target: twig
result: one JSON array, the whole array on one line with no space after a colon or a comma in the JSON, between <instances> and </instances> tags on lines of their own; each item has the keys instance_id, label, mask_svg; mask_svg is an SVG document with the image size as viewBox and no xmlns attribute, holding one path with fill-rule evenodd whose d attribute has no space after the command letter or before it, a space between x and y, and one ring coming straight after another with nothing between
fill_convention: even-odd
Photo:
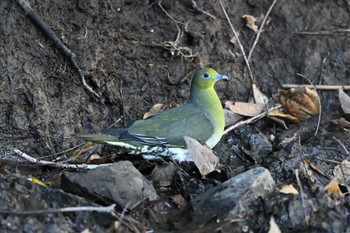
<instances>
[{"instance_id":1,"label":"twig","mask_svg":"<svg viewBox=\"0 0 350 233\"><path fill-rule=\"evenodd\" d=\"M337 29L339 30L327 31L311 32L295 32L292 34L301 35L309 35L324 36L328 36L339 33L350 33L350 29Z\"/></svg>"},{"instance_id":2,"label":"twig","mask_svg":"<svg viewBox=\"0 0 350 233\"><path fill-rule=\"evenodd\" d=\"M301 182L299 176L299 171L297 168L294 172L296 177L297 183L299 187L300 190L300 194L302 202L303 207L305 208L305 205L304 194Z\"/></svg>"},{"instance_id":3,"label":"twig","mask_svg":"<svg viewBox=\"0 0 350 233\"><path fill-rule=\"evenodd\" d=\"M174 41L166 41L163 46L162 44L161 47L162 47L170 51L170 52L172 56L177 55L175 56L179 55L183 56L185 59L188 58L193 58L197 56L198 55L197 53L193 54L193 50L187 47L178 46L181 38L183 34L183 32L179 26L180 23L181 25L184 24L178 21L167 12L163 7L160 0L157 5L161 8L161 9L175 24L178 31L176 38ZM185 30L187 26L188 25L185 25Z\"/></svg>"},{"instance_id":4,"label":"twig","mask_svg":"<svg viewBox=\"0 0 350 233\"><path fill-rule=\"evenodd\" d=\"M237 34L235 29L234 28L228 15L221 1L222 0L219 0L219 2L221 6L227 20L237 40L237 42L239 46L243 56L248 69L249 74L252 81L254 84L254 79L250 66L249 60L247 58L246 54Z\"/></svg>"},{"instance_id":5,"label":"twig","mask_svg":"<svg viewBox=\"0 0 350 233\"><path fill-rule=\"evenodd\" d=\"M99 96L86 82L84 75L82 71L78 65L75 60L76 59L76 55L65 45L64 45L47 23L35 12L25 0L13 0L23 9L37 25L49 39L53 42L54 46L66 56L78 73L80 77L84 87L91 93L97 97L99 97Z\"/></svg>"},{"instance_id":6,"label":"twig","mask_svg":"<svg viewBox=\"0 0 350 233\"><path fill-rule=\"evenodd\" d=\"M83 145L85 143L82 143L80 144L70 148L63 151L58 152L53 155L54 157L60 155L71 151L74 150L79 147ZM46 155L45 157L47 157Z\"/></svg>"},{"instance_id":7,"label":"twig","mask_svg":"<svg viewBox=\"0 0 350 233\"><path fill-rule=\"evenodd\" d=\"M259 29L255 40L249 52L248 59L247 57L248 62L250 62L253 51L255 48L257 44L261 33L269 15L277 1L278 0L274 0L271 5L267 12Z\"/></svg>"},{"instance_id":8,"label":"twig","mask_svg":"<svg viewBox=\"0 0 350 233\"><path fill-rule=\"evenodd\" d=\"M306 85L300 84L302 85L296 84L284 84L283 83L282 88L294 88L303 87L314 88L318 90L327 90L329 91L342 89L345 90L350 90L350 86L348 85L343 86L341 85Z\"/></svg>"},{"instance_id":9,"label":"twig","mask_svg":"<svg viewBox=\"0 0 350 233\"><path fill-rule=\"evenodd\" d=\"M54 162L43 160L39 160L30 156L27 154L17 149L14 149L14 153L26 160L32 163L37 164L44 166L48 166L53 167L65 169L79 169L77 170L84 169L94 169L98 167L106 166L110 166L110 164L68 164L64 163Z\"/></svg>"},{"instance_id":10,"label":"twig","mask_svg":"<svg viewBox=\"0 0 350 233\"><path fill-rule=\"evenodd\" d=\"M208 16L213 19L215 19L217 18L208 12L200 8L195 1L196 0L191 0L192 4L192 7L199 12L203 14Z\"/></svg>"},{"instance_id":11,"label":"twig","mask_svg":"<svg viewBox=\"0 0 350 233\"><path fill-rule=\"evenodd\" d=\"M115 208L116 204L112 204L112 205L104 207L105 206L98 206L100 207L92 206L88 206L70 207L54 209L31 210L0 210L0 214L25 215L38 214L58 213L74 212L78 212L85 211L90 212L94 211L102 213L111 213L115 211Z\"/></svg>"},{"instance_id":12,"label":"twig","mask_svg":"<svg viewBox=\"0 0 350 233\"><path fill-rule=\"evenodd\" d=\"M233 130L243 125L249 124L254 122L264 117L270 112L281 107L281 105L277 105L269 109L269 110L259 114L260 115L255 116L243 121L241 121L237 123L236 124L229 127L224 131L223 135L224 135Z\"/></svg>"}]
</instances>

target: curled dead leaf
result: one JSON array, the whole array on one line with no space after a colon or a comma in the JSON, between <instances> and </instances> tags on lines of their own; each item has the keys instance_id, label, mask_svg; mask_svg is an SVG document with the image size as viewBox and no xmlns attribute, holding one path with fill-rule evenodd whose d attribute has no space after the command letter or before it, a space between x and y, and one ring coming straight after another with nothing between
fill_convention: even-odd
<instances>
[{"instance_id":1,"label":"curled dead leaf","mask_svg":"<svg viewBox=\"0 0 350 233\"><path fill-rule=\"evenodd\" d=\"M264 104L251 103L239 102L226 101L225 104L225 108L226 108L240 115L244 116L248 116L253 117L259 114L264 110L265 106Z\"/></svg>"},{"instance_id":2,"label":"curled dead leaf","mask_svg":"<svg viewBox=\"0 0 350 233\"><path fill-rule=\"evenodd\" d=\"M258 27L256 23L257 21L255 17L250 15L243 15L242 17L245 21L246 22L246 26L252 30L253 31L257 33L258 31Z\"/></svg>"},{"instance_id":3,"label":"curled dead leaf","mask_svg":"<svg viewBox=\"0 0 350 233\"><path fill-rule=\"evenodd\" d=\"M311 117L313 115L317 115L320 110L320 102L318 94L314 91L307 87L303 86L304 87L292 88L285 90L280 90L278 96L280 102L284 110L284 112L288 114L297 118L299 122L304 121Z\"/></svg>"}]
</instances>

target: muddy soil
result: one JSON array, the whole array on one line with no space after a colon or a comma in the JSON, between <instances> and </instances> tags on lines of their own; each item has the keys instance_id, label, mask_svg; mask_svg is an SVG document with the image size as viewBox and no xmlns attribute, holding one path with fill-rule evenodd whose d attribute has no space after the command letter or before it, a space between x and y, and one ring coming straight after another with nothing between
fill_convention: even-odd
<instances>
[{"instance_id":1,"label":"muddy soil","mask_svg":"<svg viewBox=\"0 0 350 233\"><path fill-rule=\"evenodd\" d=\"M116 126L124 126L141 117L156 103L183 104L189 96L189 86L192 75L199 67L211 67L230 77L229 82L217 84L216 89L222 100L248 101L252 96L251 86L252 82L237 42L232 43L233 33L218 1L187 0L183 1L109 1L87 0L28 1L33 9L46 21L64 43L73 51L89 85L98 93L99 97L92 96L83 86L77 72L68 60L38 28L14 1L2 0L0 7L0 161L15 161L19 160L12 151L16 148L34 157L52 160L62 155L57 154L81 143L75 134L99 132L121 119ZM271 98L284 83L301 84L309 83L300 74L317 84L350 85L350 33L335 31L349 29L350 15L350 2L346 0L332 1L279 0L272 10L251 59L251 68L256 86ZM337 91L320 91L322 110L319 133L314 137L317 121L317 116L302 124L291 124L285 129L268 118L263 119L251 126L244 126L224 136L214 150L221 159L221 163L229 168L232 176L260 164L268 169L279 187L287 183L298 184L294 174L301 152L331 178L335 165L347 158L346 149L350 150L349 133L328 120L344 117L350 119L341 111ZM254 208L257 221L245 222L253 232L267 232L269 224L267 215L273 215L283 232L301 231L310 232L342 232L348 230L350 206L348 196L333 205L323 205L323 198L318 199L317 193L310 185L304 190L317 207L318 214L307 220L293 219L300 225L287 222L290 217L278 212L289 211L278 206L292 205L293 200L278 199L278 194L264 204L260 203ZM241 17L245 14L254 15L261 22L273 1L222 1L247 55L256 34L246 26ZM243 144L246 133L261 133L267 136L274 135L273 152L255 161L248 160L237 154L234 148ZM160 223L148 222L147 216L142 216L142 207L134 216L141 216L144 226L157 232L157 225L162 231L181 230L181 226L168 227L168 219ZM284 138L293 136L297 131L301 140L285 148L277 146ZM32 171L23 173L52 178L46 169ZM0 171L8 174L21 173L14 165ZM1 217L2 224L9 225L13 219ZM335 218L340 219L343 224L332 225ZM11 227L1 229L11 233ZM298 34L307 31L316 34ZM69 158L72 152L63 154ZM60 215L63 219L69 215ZM82 229L70 229L74 232ZM193 6L194 1L199 8Z\"/></svg>"}]
</instances>

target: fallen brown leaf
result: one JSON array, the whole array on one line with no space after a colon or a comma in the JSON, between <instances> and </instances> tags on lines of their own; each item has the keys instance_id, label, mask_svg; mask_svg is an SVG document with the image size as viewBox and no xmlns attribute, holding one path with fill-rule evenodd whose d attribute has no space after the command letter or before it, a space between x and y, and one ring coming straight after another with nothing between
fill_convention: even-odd
<instances>
[{"instance_id":1,"label":"fallen brown leaf","mask_svg":"<svg viewBox=\"0 0 350 233\"><path fill-rule=\"evenodd\" d=\"M294 123L298 123L300 122L298 118L289 114L284 113L283 110L279 109L274 109L276 110L271 111L268 113L268 117L276 117L285 119L289 121L296 122ZM284 125L286 128L285 124Z\"/></svg>"},{"instance_id":2,"label":"fallen brown leaf","mask_svg":"<svg viewBox=\"0 0 350 233\"><path fill-rule=\"evenodd\" d=\"M345 114L350 114L350 97L341 89L339 89L339 99L342 109L343 110Z\"/></svg>"},{"instance_id":3,"label":"fallen brown leaf","mask_svg":"<svg viewBox=\"0 0 350 233\"><path fill-rule=\"evenodd\" d=\"M185 207L186 207L187 203L186 199L180 194L178 194L170 197L173 202L177 205L179 209L181 209Z\"/></svg>"},{"instance_id":4,"label":"fallen brown leaf","mask_svg":"<svg viewBox=\"0 0 350 233\"><path fill-rule=\"evenodd\" d=\"M340 123L341 127L345 128L350 129L350 122L348 121L344 118L340 118L339 121L339 125Z\"/></svg>"},{"instance_id":5,"label":"fallen brown leaf","mask_svg":"<svg viewBox=\"0 0 350 233\"><path fill-rule=\"evenodd\" d=\"M257 87L255 83L252 84L252 89L255 102L256 103L260 104L264 104L264 105L268 103L269 100L267 96L260 91Z\"/></svg>"},{"instance_id":6,"label":"fallen brown leaf","mask_svg":"<svg viewBox=\"0 0 350 233\"><path fill-rule=\"evenodd\" d=\"M259 114L263 111L265 106L264 104L250 103L240 102L236 102L226 101L225 103L225 107L233 112L234 112L243 116L246 116L253 117Z\"/></svg>"},{"instance_id":7,"label":"fallen brown leaf","mask_svg":"<svg viewBox=\"0 0 350 233\"><path fill-rule=\"evenodd\" d=\"M157 104L153 105L151 109L147 112L144 114L143 119L149 118L150 117L162 111L166 108L166 105L164 104Z\"/></svg>"},{"instance_id":8,"label":"fallen brown leaf","mask_svg":"<svg viewBox=\"0 0 350 233\"><path fill-rule=\"evenodd\" d=\"M237 122L243 118L242 116L229 110L225 109L224 108L225 124L226 127L232 125Z\"/></svg>"},{"instance_id":9,"label":"fallen brown leaf","mask_svg":"<svg viewBox=\"0 0 350 233\"><path fill-rule=\"evenodd\" d=\"M318 95L316 92L307 87L303 86L304 87L292 88L285 90L280 90L278 96L285 113L295 117L300 121L305 121L313 115L317 115L320 110L320 103Z\"/></svg>"},{"instance_id":10,"label":"fallen brown leaf","mask_svg":"<svg viewBox=\"0 0 350 233\"><path fill-rule=\"evenodd\" d=\"M331 180L329 184L326 187L325 185L325 190L327 191L332 195L336 197L340 197L344 196L339 187L339 183L336 179L332 179L334 180Z\"/></svg>"},{"instance_id":11,"label":"fallen brown leaf","mask_svg":"<svg viewBox=\"0 0 350 233\"><path fill-rule=\"evenodd\" d=\"M246 26L256 33L258 32L258 27L256 23L257 21L254 16L248 15L243 15L242 17L245 21L246 22Z\"/></svg>"},{"instance_id":12,"label":"fallen brown leaf","mask_svg":"<svg viewBox=\"0 0 350 233\"><path fill-rule=\"evenodd\" d=\"M281 189L280 192L285 194L289 194L298 195L299 193L292 184L288 185L284 185Z\"/></svg>"},{"instance_id":13,"label":"fallen brown leaf","mask_svg":"<svg viewBox=\"0 0 350 233\"><path fill-rule=\"evenodd\" d=\"M219 162L219 157L215 156L212 150L202 145L196 140L190 137L186 136L184 136L185 141L188 149L188 153L189 157L193 160L196 166L202 175L204 176L211 172L215 170L217 165Z\"/></svg>"}]
</instances>

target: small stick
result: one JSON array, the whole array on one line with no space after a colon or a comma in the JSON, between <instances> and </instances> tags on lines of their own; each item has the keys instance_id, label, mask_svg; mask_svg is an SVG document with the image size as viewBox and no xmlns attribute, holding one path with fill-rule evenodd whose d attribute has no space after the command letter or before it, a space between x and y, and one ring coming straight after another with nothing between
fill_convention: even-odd
<instances>
[{"instance_id":1,"label":"small stick","mask_svg":"<svg viewBox=\"0 0 350 233\"><path fill-rule=\"evenodd\" d=\"M110 166L112 164L70 164L55 162L53 162L45 160L41 160L34 158L23 152L17 149L14 149L14 153L26 160L34 164L38 164L43 166L47 166L59 168L64 169L73 169L78 170L83 169L87 169L89 170L94 169L98 167L106 166Z\"/></svg>"},{"instance_id":2,"label":"small stick","mask_svg":"<svg viewBox=\"0 0 350 233\"><path fill-rule=\"evenodd\" d=\"M243 121L241 121L229 127L224 131L223 135L224 135L233 130L243 125L249 124L254 122L264 117L270 112L281 107L281 105L277 105L277 106L270 108L269 110L259 114L260 115L255 116Z\"/></svg>"},{"instance_id":3,"label":"small stick","mask_svg":"<svg viewBox=\"0 0 350 233\"><path fill-rule=\"evenodd\" d=\"M66 56L78 73L80 77L84 87L91 93L97 97L99 97L99 96L86 82L84 75L82 71L78 65L75 60L76 59L76 55L65 45L62 42L57 36L55 33L45 21L35 12L25 0L13 0L23 9L37 25L50 40L53 41L54 46Z\"/></svg>"},{"instance_id":4,"label":"small stick","mask_svg":"<svg viewBox=\"0 0 350 233\"><path fill-rule=\"evenodd\" d=\"M261 33L264 26L266 22L269 15L277 1L278 0L274 0L271 5L267 12L259 29L255 40L249 52L248 59L247 57L248 63L251 59L251 58L253 51L257 44Z\"/></svg>"},{"instance_id":5,"label":"small stick","mask_svg":"<svg viewBox=\"0 0 350 233\"><path fill-rule=\"evenodd\" d=\"M195 1L196 0L191 0L193 9L194 9L203 14L208 16L213 19L215 19L217 18L208 12L200 8Z\"/></svg>"},{"instance_id":6,"label":"small stick","mask_svg":"<svg viewBox=\"0 0 350 233\"><path fill-rule=\"evenodd\" d=\"M345 90L350 90L350 86L348 85L342 86L344 85L306 85L300 84L302 85L296 84L284 84L283 83L282 88L294 88L303 87L314 88L318 90L329 90L329 91L342 89Z\"/></svg>"},{"instance_id":7,"label":"small stick","mask_svg":"<svg viewBox=\"0 0 350 233\"><path fill-rule=\"evenodd\" d=\"M239 46L243 56L249 72L250 76L251 79L254 84L254 79L250 66L249 60L247 58L246 54L237 34L235 29L234 28L228 15L221 1L222 0L219 0L219 2L221 6L227 20L237 40L237 42Z\"/></svg>"},{"instance_id":8,"label":"small stick","mask_svg":"<svg viewBox=\"0 0 350 233\"><path fill-rule=\"evenodd\" d=\"M31 210L0 210L0 214L4 214L21 215L43 214L54 213L58 213L75 212L86 211L90 212L94 211L102 213L113 213L115 209L116 204L112 204L112 205L104 207L104 206L97 207L95 206L88 206L70 207L54 209Z\"/></svg>"},{"instance_id":9,"label":"small stick","mask_svg":"<svg viewBox=\"0 0 350 233\"><path fill-rule=\"evenodd\" d=\"M303 207L305 208L305 204L304 195L302 184L299 177L299 170L297 169L296 168L294 172L296 177L296 178L298 186L299 186L301 199Z\"/></svg>"},{"instance_id":10,"label":"small stick","mask_svg":"<svg viewBox=\"0 0 350 233\"><path fill-rule=\"evenodd\" d=\"M350 33L350 29L338 29L340 30L328 31L311 32L293 32L293 34L300 35L309 35L324 36L328 36L338 33Z\"/></svg>"}]
</instances>

